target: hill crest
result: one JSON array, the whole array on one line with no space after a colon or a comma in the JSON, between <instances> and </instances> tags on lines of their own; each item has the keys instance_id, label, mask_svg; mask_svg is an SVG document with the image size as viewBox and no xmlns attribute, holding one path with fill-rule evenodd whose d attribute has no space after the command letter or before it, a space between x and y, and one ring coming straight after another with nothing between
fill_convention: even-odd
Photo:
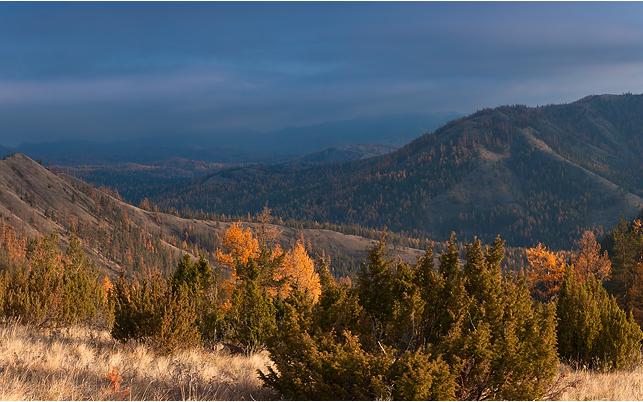
<instances>
[{"instance_id":1,"label":"hill crest","mask_svg":"<svg viewBox=\"0 0 643 402\"><path fill-rule=\"evenodd\" d=\"M379 227L386 226L395 231L403 230L419 236L443 239L454 229L462 239L470 239L476 234L489 241L499 233L516 246L530 245L537 241L543 241L555 247L568 247L583 229L612 226L621 216L634 216L643 206L643 99L643 95L589 96L572 103L537 107L505 106L483 110L448 123L432 133L425 134L398 150L382 156L328 166L318 166L300 170L267 167L239 168L219 171L204 180L158 198L159 203L178 208L184 207L235 214L257 211L267 204L280 216L311 220Z\"/></svg>"}]
</instances>

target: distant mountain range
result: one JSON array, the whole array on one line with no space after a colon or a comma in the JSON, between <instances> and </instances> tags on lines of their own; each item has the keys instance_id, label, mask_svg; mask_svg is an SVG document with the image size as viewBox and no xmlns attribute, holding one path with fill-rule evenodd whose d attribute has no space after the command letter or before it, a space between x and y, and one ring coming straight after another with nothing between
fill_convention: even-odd
<instances>
[{"instance_id":1,"label":"distant mountain range","mask_svg":"<svg viewBox=\"0 0 643 402\"><path fill-rule=\"evenodd\" d=\"M177 135L169 137L154 137L106 142L74 140L45 143L26 143L12 149L0 146L0 155L15 152L20 152L49 164L73 166L84 165L135 163L151 164L178 158L192 160L230 164L251 163L278 163L294 159L330 148L342 149L361 144L377 144L392 147L402 146L422 133L436 128L455 117L457 113L431 113L423 115L400 115L360 118L285 129L263 133L250 130L233 130L215 131L209 135L193 136ZM346 160L345 155L338 158Z\"/></svg>"},{"instance_id":2,"label":"distant mountain range","mask_svg":"<svg viewBox=\"0 0 643 402\"><path fill-rule=\"evenodd\" d=\"M442 240L454 229L464 239L478 235L488 240L500 233L515 246L530 245L539 240L555 247L568 247L582 229L599 226L611 227L621 216L635 216L643 206L643 95L604 95L590 96L569 104L538 107L506 106L484 110L446 124L434 132L423 135L395 152L371 158L316 166L292 166L286 165L237 167L218 171L208 177L157 196L156 201L162 205L241 215L259 210L267 203L278 216L377 227L386 226L397 231L404 230Z\"/></svg>"}]
</instances>

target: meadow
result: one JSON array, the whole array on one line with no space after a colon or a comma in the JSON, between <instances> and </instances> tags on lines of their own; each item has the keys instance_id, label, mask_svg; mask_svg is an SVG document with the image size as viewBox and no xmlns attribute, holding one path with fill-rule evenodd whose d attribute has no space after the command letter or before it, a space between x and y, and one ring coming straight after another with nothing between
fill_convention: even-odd
<instances>
[{"instance_id":1,"label":"meadow","mask_svg":"<svg viewBox=\"0 0 643 402\"><path fill-rule=\"evenodd\" d=\"M277 399L278 395L263 386L257 375L257 369L263 369L271 363L267 354L233 355L223 350L188 349L169 355L158 354L145 345L135 342L123 343L113 340L108 332L77 327L54 330L37 330L14 321L2 324L0 328L0 399L5 400L256 400ZM643 396L643 366L633 370L605 373L560 366L560 373L550 396L562 400L640 400Z\"/></svg>"}]
</instances>

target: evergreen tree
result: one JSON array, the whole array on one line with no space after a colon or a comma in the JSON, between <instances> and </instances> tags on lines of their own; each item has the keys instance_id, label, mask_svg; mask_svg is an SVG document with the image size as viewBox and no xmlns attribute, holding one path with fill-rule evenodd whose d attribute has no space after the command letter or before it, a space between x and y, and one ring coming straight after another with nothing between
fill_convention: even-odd
<instances>
[{"instance_id":1,"label":"evergreen tree","mask_svg":"<svg viewBox=\"0 0 643 402\"><path fill-rule=\"evenodd\" d=\"M612 275L606 286L610 293L615 295L621 307L627 311L632 313L639 325L643 325L643 225L640 217L629 224L625 219L620 221L609 237L607 246L612 265Z\"/></svg>"},{"instance_id":2,"label":"evergreen tree","mask_svg":"<svg viewBox=\"0 0 643 402\"><path fill-rule=\"evenodd\" d=\"M558 328L558 347L561 357L571 362L598 369L618 369L630 366L640 360L640 344L643 339L643 333L632 317L627 315L618 305L615 299L609 295L597 279L591 278L584 282L577 280L573 271L569 268L562 287L557 304Z\"/></svg>"},{"instance_id":3,"label":"evergreen tree","mask_svg":"<svg viewBox=\"0 0 643 402\"><path fill-rule=\"evenodd\" d=\"M29 243L23 264L18 264L3 273L5 277L4 304L4 313L9 316L20 317L23 321L33 325L51 327L81 324L106 328L111 324L111 308L109 304L97 270L85 255L79 240L75 237L71 237L69 245L64 253L59 248L59 239L55 234L41 239L34 240Z\"/></svg>"},{"instance_id":4,"label":"evergreen tree","mask_svg":"<svg viewBox=\"0 0 643 402\"><path fill-rule=\"evenodd\" d=\"M269 350L276 367L262 374L263 380L288 398L307 399L388 399L392 398L457 399L532 399L543 395L556 374L557 367L555 315L553 309L532 301L526 286L500 273L503 245L499 239L486 252L479 240L468 246L466 264L461 267L456 239L452 237L436 271L431 271L433 256L429 250L412 269L403 263L393 263L384 258L384 247L381 243L372 250L359 278L357 290L341 290L327 274L321 273L322 296L312 315L318 319L307 320L293 308L279 321L277 334L270 343ZM350 308L350 303L340 303L351 291L359 296L357 308ZM339 310L350 322L336 319L339 314L328 314L333 309Z\"/></svg>"},{"instance_id":5,"label":"evergreen tree","mask_svg":"<svg viewBox=\"0 0 643 402\"><path fill-rule=\"evenodd\" d=\"M248 354L256 352L264 348L267 340L274 332L276 327L275 318L275 307L269 293L269 286L264 285L273 275L274 271L281 262L281 258L274 258L268 250L263 247L258 258L249 258L245 264L237 263L236 275L238 283L232 295L231 306L225 317L230 340L237 344Z\"/></svg>"},{"instance_id":6,"label":"evergreen tree","mask_svg":"<svg viewBox=\"0 0 643 402\"><path fill-rule=\"evenodd\" d=\"M156 347L165 352L172 352L179 349L194 347L200 344L201 337L197 325L197 303L193 297L194 293L186 284L182 284L178 288L171 292L160 316L158 332L153 334L152 340Z\"/></svg>"}]
</instances>

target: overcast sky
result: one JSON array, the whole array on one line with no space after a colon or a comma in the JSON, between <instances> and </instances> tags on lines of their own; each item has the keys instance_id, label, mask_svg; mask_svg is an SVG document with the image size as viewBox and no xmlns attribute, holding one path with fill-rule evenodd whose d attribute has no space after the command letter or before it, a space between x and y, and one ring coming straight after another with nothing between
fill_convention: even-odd
<instances>
[{"instance_id":1,"label":"overcast sky","mask_svg":"<svg viewBox=\"0 0 643 402\"><path fill-rule=\"evenodd\" d=\"M216 133L227 126L263 130L364 116L442 111L472 112L482 107L518 103L530 105L571 101L589 94L604 93L643 92L643 3L510 4L434 3L227 4L115 3L18 4L0 3L0 143L12 145L20 142L79 138L105 140L136 136Z\"/></svg>"}]
</instances>

